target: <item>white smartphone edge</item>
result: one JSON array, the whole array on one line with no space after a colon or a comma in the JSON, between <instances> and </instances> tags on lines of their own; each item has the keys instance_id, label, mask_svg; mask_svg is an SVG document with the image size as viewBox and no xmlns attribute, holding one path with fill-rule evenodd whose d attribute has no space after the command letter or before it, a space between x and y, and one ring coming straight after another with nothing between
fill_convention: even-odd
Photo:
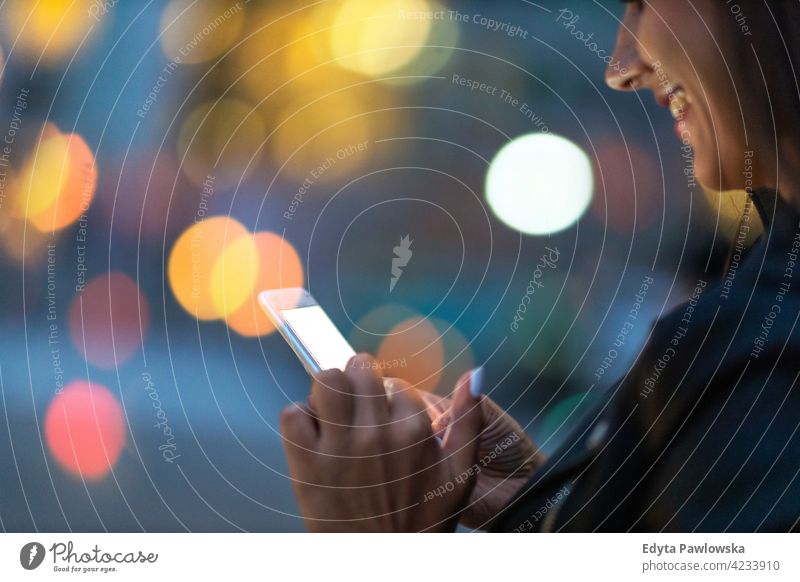
<instances>
[{"instance_id":1,"label":"white smartphone edge","mask_svg":"<svg viewBox=\"0 0 800 582\"><path fill-rule=\"evenodd\" d=\"M313 376L321 371L321 367L311 351L307 348L302 340L288 324L281 314L282 310L299 308L319 305L307 289L301 288L282 288L284 289L263 290L258 295L258 302L280 334L285 340L301 362L308 373Z\"/></svg>"}]
</instances>

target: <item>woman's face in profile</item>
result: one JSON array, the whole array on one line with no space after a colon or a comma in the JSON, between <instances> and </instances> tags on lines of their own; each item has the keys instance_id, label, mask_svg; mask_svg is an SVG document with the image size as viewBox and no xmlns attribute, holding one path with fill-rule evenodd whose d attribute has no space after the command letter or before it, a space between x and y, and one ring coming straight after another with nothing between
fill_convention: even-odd
<instances>
[{"instance_id":1,"label":"woman's face in profile","mask_svg":"<svg viewBox=\"0 0 800 582\"><path fill-rule=\"evenodd\" d=\"M748 124L750 80L755 72L746 70L750 61L742 58L744 47L749 47L748 36L724 0L646 0L629 2L619 32L614 56L621 64L614 69L609 68L606 74L607 83L613 88L623 90L646 88L652 90L659 104L671 110L679 138L694 150L696 176L701 183L712 189L724 190L744 187L745 150L754 149L754 134ZM750 147L745 143L744 126L748 129Z\"/></svg>"}]
</instances>

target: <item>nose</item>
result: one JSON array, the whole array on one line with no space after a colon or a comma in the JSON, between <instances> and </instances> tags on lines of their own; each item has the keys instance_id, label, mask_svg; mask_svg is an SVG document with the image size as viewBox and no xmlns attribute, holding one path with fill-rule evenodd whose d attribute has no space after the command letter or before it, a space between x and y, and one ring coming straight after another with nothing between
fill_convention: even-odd
<instances>
[{"instance_id":1,"label":"nose","mask_svg":"<svg viewBox=\"0 0 800 582\"><path fill-rule=\"evenodd\" d=\"M635 34L636 30L635 21L637 17L627 16L620 27L612 57L606 69L605 78L607 85L613 89L621 91L627 91L634 90L644 84L646 76L651 72L651 68L642 58Z\"/></svg>"}]
</instances>

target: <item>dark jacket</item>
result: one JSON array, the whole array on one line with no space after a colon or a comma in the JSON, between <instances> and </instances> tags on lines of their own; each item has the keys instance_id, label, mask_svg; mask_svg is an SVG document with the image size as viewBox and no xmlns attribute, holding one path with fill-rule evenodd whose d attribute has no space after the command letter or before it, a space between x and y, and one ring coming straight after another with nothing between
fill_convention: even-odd
<instances>
[{"instance_id":1,"label":"dark jacket","mask_svg":"<svg viewBox=\"0 0 800 582\"><path fill-rule=\"evenodd\" d=\"M800 324L800 213L775 193L761 190L751 195L766 230L740 261L733 261L722 281L699 282L690 300L654 323L647 342L633 367L611 389L610 396L585 416L567 440L530 479L491 524L491 531L712 531L787 531L800 529Z\"/></svg>"}]
</instances>

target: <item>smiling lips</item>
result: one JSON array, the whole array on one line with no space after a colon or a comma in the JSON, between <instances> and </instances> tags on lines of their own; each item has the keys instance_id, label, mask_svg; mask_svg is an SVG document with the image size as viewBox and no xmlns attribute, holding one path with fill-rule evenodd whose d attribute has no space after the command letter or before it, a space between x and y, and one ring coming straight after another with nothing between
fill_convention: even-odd
<instances>
[{"instance_id":1,"label":"smiling lips","mask_svg":"<svg viewBox=\"0 0 800 582\"><path fill-rule=\"evenodd\" d=\"M688 104L688 100L685 91L681 88L676 88L669 93L669 101L668 105L672 116L676 121L683 121L685 117Z\"/></svg>"}]
</instances>

